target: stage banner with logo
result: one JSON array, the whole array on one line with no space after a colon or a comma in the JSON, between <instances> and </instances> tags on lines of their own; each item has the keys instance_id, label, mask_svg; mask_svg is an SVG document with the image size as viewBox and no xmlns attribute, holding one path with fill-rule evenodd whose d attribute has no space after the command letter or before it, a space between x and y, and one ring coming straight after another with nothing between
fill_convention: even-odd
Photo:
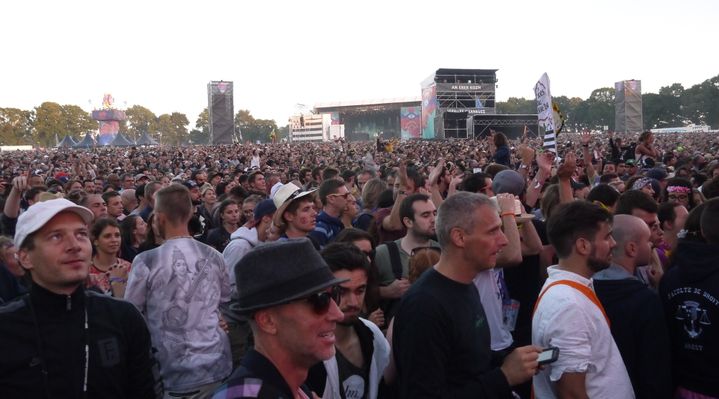
<instances>
[{"instance_id":1,"label":"stage banner with logo","mask_svg":"<svg viewBox=\"0 0 719 399\"><path fill-rule=\"evenodd\" d=\"M402 107L400 111L401 125L401 140L412 139L417 139L421 138L421 128L420 124L421 116L421 107Z\"/></svg>"},{"instance_id":2,"label":"stage banner with logo","mask_svg":"<svg viewBox=\"0 0 719 399\"><path fill-rule=\"evenodd\" d=\"M436 85L434 84L422 88L421 124L422 138L428 139L432 139L436 137L435 132L435 119L437 115L438 108L437 95L436 97L437 90Z\"/></svg>"}]
</instances>

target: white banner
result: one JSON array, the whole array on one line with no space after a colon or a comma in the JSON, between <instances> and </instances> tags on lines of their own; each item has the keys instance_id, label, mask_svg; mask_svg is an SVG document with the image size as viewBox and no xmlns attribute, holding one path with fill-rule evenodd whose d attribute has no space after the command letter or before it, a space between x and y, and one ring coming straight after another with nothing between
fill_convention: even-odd
<instances>
[{"instance_id":1,"label":"white banner","mask_svg":"<svg viewBox=\"0 0 719 399\"><path fill-rule=\"evenodd\" d=\"M549 150L556 153L555 130L551 95L550 90L550 84L548 76L545 72L534 87L537 105L538 123L544 130L544 146L545 150Z\"/></svg>"}]
</instances>

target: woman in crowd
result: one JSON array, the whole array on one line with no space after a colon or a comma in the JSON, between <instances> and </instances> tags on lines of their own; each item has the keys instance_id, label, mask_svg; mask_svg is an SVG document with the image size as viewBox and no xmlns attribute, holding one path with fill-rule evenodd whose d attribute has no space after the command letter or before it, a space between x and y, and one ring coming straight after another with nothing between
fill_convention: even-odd
<instances>
[{"instance_id":1,"label":"woman in crowd","mask_svg":"<svg viewBox=\"0 0 719 399\"><path fill-rule=\"evenodd\" d=\"M242 215L241 225L249 228L253 227L254 215L254 210L256 206L262 199L259 195L250 195L243 201L241 209Z\"/></svg>"},{"instance_id":2,"label":"woman in crowd","mask_svg":"<svg viewBox=\"0 0 719 399\"><path fill-rule=\"evenodd\" d=\"M220 252L223 252L230 240L230 236L239 228L240 214L238 203L231 199L227 199L222 201L218 208L219 222L219 226L210 230L207 237L207 244L215 248Z\"/></svg>"},{"instance_id":3,"label":"woman in crowd","mask_svg":"<svg viewBox=\"0 0 719 399\"><path fill-rule=\"evenodd\" d=\"M120 231L120 227L116 220L109 218L101 218L94 223L91 230L91 236L94 248L94 253L91 264L87 282L87 287L96 289L103 293L119 298L123 298L126 286L128 273L129 273L131 264L127 261L118 257L118 252L121 246L122 238Z\"/></svg>"},{"instance_id":4,"label":"woman in crowd","mask_svg":"<svg viewBox=\"0 0 719 399\"><path fill-rule=\"evenodd\" d=\"M688 179L677 177L669 179L668 178L666 186L662 194L662 202L675 202L681 204L690 211L696 206L695 200L693 194L693 188L691 183Z\"/></svg>"},{"instance_id":5,"label":"woman in crowd","mask_svg":"<svg viewBox=\"0 0 719 399\"><path fill-rule=\"evenodd\" d=\"M639 137L637 146L635 150L635 158L638 164L648 167L652 167L660 155L658 149L654 147L654 135L649 131L644 131ZM649 162L646 160L652 160Z\"/></svg>"},{"instance_id":6,"label":"woman in crowd","mask_svg":"<svg viewBox=\"0 0 719 399\"><path fill-rule=\"evenodd\" d=\"M493 162L502 165L507 166L511 166L511 154L510 149L507 143L507 138L504 134L500 132L496 132L492 138L495 149L493 157Z\"/></svg>"},{"instance_id":7,"label":"woman in crowd","mask_svg":"<svg viewBox=\"0 0 719 399\"><path fill-rule=\"evenodd\" d=\"M82 190L84 189L82 181L81 181L77 179L72 179L65 184L64 189L65 192L70 192L76 190Z\"/></svg>"},{"instance_id":8,"label":"woman in crowd","mask_svg":"<svg viewBox=\"0 0 719 399\"><path fill-rule=\"evenodd\" d=\"M209 231L215 227L212 216L217 199L216 192L214 187L208 183L205 183L201 189L201 197L202 203L199 207L199 213L204 219L204 230Z\"/></svg>"},{"instance_id":9,"label":"woman in crowd","mask_svg":"<svg viewBox=\"0 0 719 399\"><path fill-rule=\"evenodd\" d=\"M378 207L378 203L380 195L387 187L387 184L379 178L373 178L366 182L363 187L361 196L363 208L361 212L357 217L353 224L354 227L365 231L368 230L374 217L374 213Z\"/></svg>"},{"instance_id":10,"label":"woman in crowd","mask_svg":"<svg viewBox=\"0 0 719 399\"><path fill-rule=\"evenodd\" d=\"M148 219L146 231L147 231L145 240L141 243L138 250L138 254L148 250L156 248L160 246L164 241L160 235L158 226L153 212Z\"/></svg>"},{"instance_id":11,"label":"woman in crowd","mask_svg":"<svg viewBox=\"0 0 719 399\"><path fill-rule=\"evenodd\" d=\"M120 257L128 262L132 262L134 258L139 252L140 246L145 240L147 233L147 223L138 215L129 215L122 221L121 228L122 240L121 253Z\"/></svg>"}]
</instances>

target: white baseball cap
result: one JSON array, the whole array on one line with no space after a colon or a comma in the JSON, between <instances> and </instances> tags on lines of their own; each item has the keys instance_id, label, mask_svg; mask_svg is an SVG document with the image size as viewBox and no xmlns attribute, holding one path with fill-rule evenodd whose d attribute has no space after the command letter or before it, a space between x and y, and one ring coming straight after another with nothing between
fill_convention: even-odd
<instances>
[{"instance_id":1,"label":"white baseball cap","mask_svg":"<svg viewBox=\"0 0 719 399\"><path fill-rule=\"evenodd\" d=\"M64 198L59 198L33 204L28 210L21 214L18 219L14 240L16 248L20 248L27 236L41 229L48 221L61 212L67 211L75 213L82 218L86 224L90 224L94 218L94 214L87 208L78 205Z\"/></svg>"}]
</instances>

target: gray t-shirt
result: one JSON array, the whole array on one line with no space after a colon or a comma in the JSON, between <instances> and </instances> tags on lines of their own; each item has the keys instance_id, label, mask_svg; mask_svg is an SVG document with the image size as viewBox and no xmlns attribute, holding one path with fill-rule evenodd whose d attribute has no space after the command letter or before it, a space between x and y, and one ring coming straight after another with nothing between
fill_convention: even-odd
<instances>
[{"instance_id":1,"label":"gray t-shirt","mask_svg":"<svg viewBox=\"0 0 719 399\"><path fill-rule=\"evenodd\" d=\"M387 244L382 244L377 246L375 256L375 264L378 269L378 274L379 284L383 286L389 285L396 279L392 267L391 258ZM402 277L407 279L408 273L408 269L410 254L404 251L401 246L401 239L394 241L398 247L402 266ZM430 240L428 246L439 248L439 245L435 240Z\"/></svg>"},{"instance_id":2,"label":"gray t-shirt","mask_svg":"<svg viewBox=\"0 0 719 399\"><path fill-rule=\"evenodd\" d=\"M213 248L191 238L178 238L169 240L159 247L139 254L134 259L124 298L134 304L145 316L151 335L153 345L158 351L157 355L166 391L187 391L199 386L219 381L231 374L232 363L228 337L219 324L219 304L230 301L230 289L228 273L222 255Z\"/></svg>"}]
</instances>

